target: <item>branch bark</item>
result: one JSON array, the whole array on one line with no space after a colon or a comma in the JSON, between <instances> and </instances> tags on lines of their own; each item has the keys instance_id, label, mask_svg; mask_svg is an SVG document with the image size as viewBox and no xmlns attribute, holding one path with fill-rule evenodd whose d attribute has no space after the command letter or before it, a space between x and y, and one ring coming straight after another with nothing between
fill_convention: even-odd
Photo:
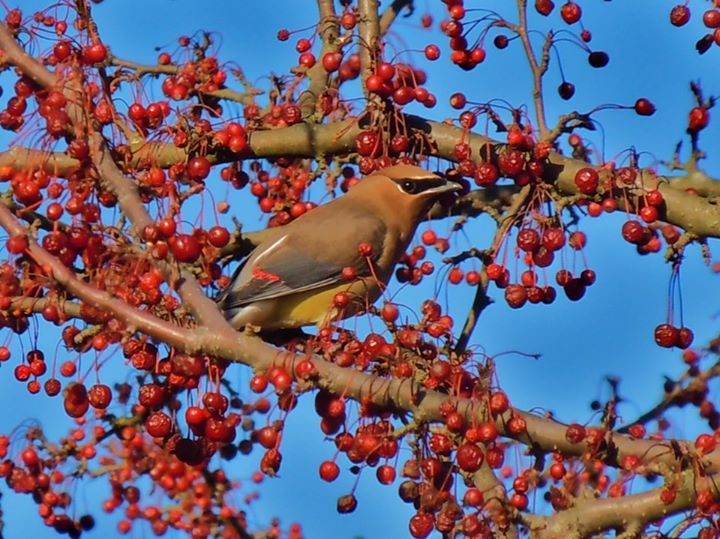
<instances>
[{"instance_id":1,"label":"branch bark","mask_svg":"<svg viewBox=\"0 0 720 539\"><path fill-rule=\"evenodd\" d=\"M413 4L413 0L393 0L391 4L385 9L380 18L379 24L379 28L381 35L385 35L389 30L392 25L403 9L409 8L409 12L408 16L413 13L414 9Z\"/></svg>"},{"instance_id":2,"label":"branch bark","mask_svg":"<svg viewBox=\"0 0 720 539\"><path fill-rule=\"evenodd\" d=\"M317 99L327 87L328 79L328 73L323 66L323 58L325 54L335 51L337 47L335 43L339 33L339 25L334 6L334 0L317 0L319 20L319 33L322 43L320 54L318 60L314 66L307 71L306 75L309 81L309 87L298 97L298 104L301 110L303 119L311 117L315 111Z\"/></svg>"},{"instance_id":3,"label":"branch bark","mask_svg":"<svg viewBox=\"0 0 720 539\"><path fill-rule=\"evenodd\" d=\"M118 167L100 132L94 131L89 134L92 161L102 179L117 198L120 208L132 223L138 237L145 227L153 222L142 201L133 180L125 176ZM178 281L174 277L176 270L170 264L158 263L167 281L175 285L178 293L199 322L220 327L229 326L213 301L207 297L190 272L181 269ZM45 88L50 88L57 84L70 84L56 80L55 76L36 60L27 54L17 43L4 25L0 25L0 47L4 51L6 60L24 73L28 73ZM67 106L68 114L74 124L86 121L84 111L74 101L69 101ZM60 273L56 278L64 285L71 284L61 263Z\"/></svg>"},{"instance_id":4,"label":"branch bark","mask_svg":"<svg viewBox=\"0 0 720 539\"><path fill-rule=\"evenodd\" d=\"M358 11L359 15L358 28L358 32L360 40L360 48L361 72L362 86L367 98L369 94L366 84L367 78L373 74L377 62L380 57L380 37L379 4L379 0L358 0Z\"/></svg>"},{"instance_id":5,"label":"branch bark","mask_svg":"<svg viewBox=\"0 0 720 539\"><path fill-rule=\"evenodd\" d=\"M614 498L607 498L581 501L576 506L548 517L537 517L539 524L532 530L533 536L539 539L553 539L559 537L587 537L609 530L633 530L637 533L641 532L649 523L695 507L698 493L703 490L709 490L714 498L719 497L718 482L720 478L717 474L703 478L696 478L691 469L682 474L680 485L676 492L675 500L669 504L663 503L660 498L661 489L654 489L640 494L630 495Z\"/></svg>"}]
</instances>

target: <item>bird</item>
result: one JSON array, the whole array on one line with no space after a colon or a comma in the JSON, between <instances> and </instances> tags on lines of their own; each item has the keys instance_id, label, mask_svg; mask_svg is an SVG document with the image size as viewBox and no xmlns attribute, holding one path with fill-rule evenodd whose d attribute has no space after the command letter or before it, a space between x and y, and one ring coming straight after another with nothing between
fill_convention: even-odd
<instances>
[{"instance_id":1,"label":"bird","mask_svg":"<svg viewBox=\"0 0 720 539\"><path fill-rule=\"evenodd\" d=\"M399 164L380 169L360 180L343 195L302 215L287 225L266 230L261 241L236 270L228 285L215 299L230 324L238 330L249 327L270 331L299 328L312 325L320 327L365 311L382 295L395 266L407 249L420 222L440 196L461 189L460 185L415 165Z\"/></svg>"}]
</instances>

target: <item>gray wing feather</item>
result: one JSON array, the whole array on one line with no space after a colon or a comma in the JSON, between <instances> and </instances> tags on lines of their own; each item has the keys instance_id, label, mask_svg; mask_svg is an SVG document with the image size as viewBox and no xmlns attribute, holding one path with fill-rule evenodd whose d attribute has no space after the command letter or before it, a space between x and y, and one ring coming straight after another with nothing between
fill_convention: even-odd
<instances>
[{"instance_id":1,"label":"gray wing feather","mask_svg":"<svg viewBox=\"0 0 720 539\"><path fill-rule=\"evenodd\" d=\"M357 252L358 243L368 241L377 246L382 246L385 230L383 222L365 217L356 220L353 230L328 230L322 237L304 238L292 231L269 244L259 246L236 272L230 286L217 299L221 308L227 312L257 301L271 299L327 286L342 281L342 269L347 266L356 267L359 276L370 275L369 267ZM332 258L326 255L332 247ZM373 260L381 255L373 252Z\"/></svg>"}]
</instances>

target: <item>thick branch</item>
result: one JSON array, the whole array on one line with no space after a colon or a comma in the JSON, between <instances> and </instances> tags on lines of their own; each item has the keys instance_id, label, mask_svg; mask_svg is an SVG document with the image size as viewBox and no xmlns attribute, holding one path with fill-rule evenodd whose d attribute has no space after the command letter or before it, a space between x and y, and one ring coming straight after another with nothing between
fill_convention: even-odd
<instances>
[{"instance_id":1,"label":"thick branch","mask_svg":"<svg viewBox=\"0 0 720 539\"><path fill-rule=\"evenodd\" d=\"M192 277L184 275L179 287L188 306L207 310L209 329L201 328L190 332L170 325L142 311L129 313L127 306L77 279L72 272L33 243L31 252L63 286L82 299L109 312L150 335L185 350L205 352L228 360L242 362L257 368L268 368L282 353L256 338L238 334L230 329L211 300L205 296ZM320 375L319 385L337 393L343 393L357 400L368 399L380 407L410 411L421 421L441 421L440 404L448 399L447 395L427 390L412 380L385 379L340 368L319 358L313 360ZM312 156L347 152L353 147L355 128L349 128L338 136L338 129L349 124L313 126L300 124L283 130L254 133L251 139L254 150L263 156L278 155ZM720 236L720 212L704 199L661 185L667 204L667 218L692 232L706 236ZM498 419L499 426L505 434L544 451L560 450L569 455L580 455L591 449L585 443L573 444L565 439L566 425L518 411L513 411L527 420L528 432L519 436L509 433L505 427L506 417ZM96 166L120 200L123 211L133 219L137 228L149 219L130 178L125 177L112 160L103 142L96 136L94 141L96 150ZM616 461L628 454L640 455L644 463L677 463L675 451L669 443L635 439L618 435L610 439ZM429 122L419 117L408 117L411 126L427 133L435 143L437 155L451 159L454 147L463 132L454 126ZM554 154L550 159L547 180L555 183L561 191L570 194L575 192L574 171L587 164ZM7 59L22 69L27 69L45 84L51 85L54 81L52 74L43 71L24 53L4 29L0 26L0 46L4 47ZM3 225L12 235L24 234L25 230L5 207L0 207ZM484 407L480 402L462 399L457 404L459 410L469 418L477 414L485 414ZM472 135L467 139L476 149L491 141L484 136ZM720 457L707 458L708 470L718 469ZM286 353L285 360L291 363L299 359ZM691 454L692 449L686 444L681 446ZM362 4L367 8L371 2L367 1Z\"/></svg>"},{"instance_id":2,"label":"thick branch","mask_svg":"<svg viewBox=\"0 0 720 539\"><path fill-rule=\"evenodd\" d=\"M145 227L153 222L142 201L133 180L123 175L115 162L102 136L98 131L90 135L92 161L101 177L116 196L121 210L131 221L138 235ZM212 326L223 327L226 323L224 318L213 301L207 297L190 272L181 270L181 276L177 284L176 289L186 305L193 313L199 322ZM0 25L0 44L9 62L17 67L24 73L31 74L43 87L50 88L57 83L54 75L45 69L43 65L25 53L23 49L17 44L4 25ZM86 121L84 112L81 107L70 100L67 109L69 116L75 125ZM167 281L174 282L173 276L176 270L168 264L158 264Z\"/></svg>"},{"instance_id":3,"label":"thick branch","mask_svg":"<svg viewBox=\"0 0 720 539\"><path fill-rule=\"evenodd\" d=\"M29 238L29 253L60 285L85 303L109 313L125 323L128 327L189 353L202 353L248 365L263 371L275 364L283 364L293 373L295 363L308 357L280 351L255 337L237 333L224 321L219 325L190 329L178 327L159 319L148 312L134 308L81 280L68 268ZM339 367L319 357L311 357L319 376L317 386L360 402L371 403L383 409L402 410L413 414L417 422L439 422L443 420L441 404L453 397L434 391L430 391L411 379L384 378ZM497 419L498 429L505 435L545 452L560 451L567 455L579 456L593 450L585 443L570 443L565 436L567 427L546 418L541 418L516 409ZM637 455L648 469L653 465L678 465L676 450L669 442L657 442L649 440L636 440L628 436L616 435L607 440L608 463L615 466L627 454ZM483 402L467 399L456 399L457 410L467 418L468 424L485 420L487 413ZM5 206L0 205L0 225L12 236L26 235L26 229ZM520 435L511 432L505 427L511 415L523 416L527 425L527 432ZM709 457L703 462L708 473L720 470L720 455ZM694 451L688 443L675 443L689 455Z\"/></svg>"},{"instance_id":4,"label":"thick branch","mask_svg":"<svg viewBox=\"0 0 720 539\"><path fill-rule=\"evenodd\" d=\"M253 131L250 135L250 145L256 157L269 158L282 156L311 157L348 154L353 151L356 137L361 128L350 120L329 124L299 124L276 130ZM698 172L684 176L658 176L659 188L665 198L665 208L660 218L701 237L720 237L720 207L704 198L720 196L720 182ZM499 209L506 207L510 198L518 189L513 186L503 186L486 190L476 190L459 199L450 211L452 215L479 215L488 207ZM432 122L416 116L408 116L408 125L424 132L435 144L435 155L450 160L454 159L454 147L463 135L462 129L443 123ZM589 165L583 161L552 153L545 174L546 181L554 183L563 194L570 195L578 194L574 179L577 170ZM152 142L133 145L134 159L130 166L151 162L164 168L187 158L186 151L171 144ZM27 163L41 157L43 153L32 150L14 148L0 156L0 164L11 164L17 158L19 163ZM499 149L500 143L482 135L470 134L467 139L475 154L489 143L494 153ZM61 153L51 153L48 158L58 164L58 173L70 173L78 163ZM216 163L229 161L237 157L211 154L207 157ZM448 216L448 211L435 208L431 213L432 219ZM44 168L52 168L48 163Z\"/></svg>"},{"instance_id":5,"label":"thick branch","mask_svg":"<svg viewBox=\"0 0 720 539\"><path fill-rule=\"evenodd\" d=\"M0 48L5 54L5 59L18 68L28 77L40 86L45 87L51 87L56 83L55 75L48 70L40 63L22 49L17 43L14 37L8 30L5 25L0 25Z\"/></svg>"},{"instance_id":6,"label":"thick branch","mask_svg":"<svg viewBox=\"0 0 720 539\"><path fill-rule=\"evenodd\" d=\"M716 499L720 493L717 485L720 478L717 474L703 479L696 478L693 470L688 470L682 474L681 484L676 493L675 500L669 504L663 503L660 498L660 488L638 494L619 497L580 501L576 506L548 517L539 517L540 526L532 530L533 536L539 539L547 539L561 537L588 537L607 530L620 530L635 529L640 532L649 523L686 510L691 509L695 506L698 492L708 489Z\"/></svg>"},{"instance_id":7,"label":"thick branch","mask_svg":"<svg viewBox=\"0 0 720 539\"><path fill-rule=\"evenodd\" d=\"M122 301L114 298L108 293L80 280L71 269L62 264L57 258L51 255L36 243L33 238L28 238L29 246L28 250L33 259L42 267L45 272L67 290L88 305L102 310L111 314L129 327L160 339L172 345L186 346L187 329L176 326L160 319L150 313L134 308ZM0 225L10 236L26 236L27 230L5 206L0 204Z\"/></svg>"}]
</instances>

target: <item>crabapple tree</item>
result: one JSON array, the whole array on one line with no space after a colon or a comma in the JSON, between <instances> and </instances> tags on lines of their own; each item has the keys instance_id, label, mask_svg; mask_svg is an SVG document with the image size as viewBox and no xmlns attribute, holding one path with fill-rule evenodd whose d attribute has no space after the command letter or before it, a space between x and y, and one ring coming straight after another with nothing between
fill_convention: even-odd
<instances>
[{"instance_id":1,"label":"crabapple tree","mask_svg":"<svg viewBox=\"0 0 720 539\"><path fill-rule=\"evenodd\" d=\"M704 146L715 100L697 79L702 73L688 73L684 129L663 134L669 142L667 156L649 157L642 140L605 156L606 114L623 115L625 123L646 121L655 114L654 100L648 91L627 102L600 101L579 112L583 71L611 71L614 55L628 55L622 39L604 39L592 32L605 7L585 0L316 0L313 25L294 29L280 15L261 22L263 36L286 51L284 71L253 81L218 34L205 30L177 37L143 58L125 58L106 40L99 13L115 9L101 0L51 0L28 11L27 2L4 2L0 26L0 228L5 232L0 267L2 385L22 387L24 400L45 398L67 416L67 434L55 440L40 423L0 435L0 476L8 497L30 495L41 523L58 533L77 537L95 528L97 515L77 509L83 490L102 484L104 499L93 508L123 534L202 538L303 537L302 525L280 518L252 524L245 514L258 492L247 492L231 463L249 461L253 485L283 472L285 425L309 399L317 415L310 433L329 446L328 457L317 457L317 483L352 475L364 483L394 486L398 505L410 507L406 535L416 537L720 537L720 414L710 384L720 374L720 340L698 345L683 319L680 272L687 254L710 261L711 240L720 236L720 181L713 178ZM232 329L212 299L229 284L232 270L263 239L265 227L281 227L395 162L421 164L462 185L462 191L436 204L380 301L365 313L303 332L242 331ZM607 379L607 397L593 403L593 412L555 418L551 402L516 407L497 372L498 356L484 352L476 330L482 314L494 302L510 328L519 311L584 301L599 277L586 256L590 221L605 222L606 244L631 248L668 270L667 309L647 314L657 320L654 334L637 333L636 338L676 351L680 369L659 388L660 400L639 413L623 407L621 372ZM704 62L708 71L720 45L720 1L688 0L676 6L637 3L637 25L644 24L642 11L662 9L666 26L657 40L671 36ZM486 64L514 55L507 72L524 73L515 80L497 81L497 95L479 100L474 85L443 83L434 74L439 67L482 85ZM351 514L363 501L355 486L326 507ZM680 437L670 428L682 406L693 410L694 421ZM525 102L509 103L501 83L521 84ZM632 74L605 83L633 88ZM445 299L462 288L468 305ZM248 226L249 215L263 214L262 226ZM401 303L394 290L411 291Z\"/></svg>"}]
</instances>

